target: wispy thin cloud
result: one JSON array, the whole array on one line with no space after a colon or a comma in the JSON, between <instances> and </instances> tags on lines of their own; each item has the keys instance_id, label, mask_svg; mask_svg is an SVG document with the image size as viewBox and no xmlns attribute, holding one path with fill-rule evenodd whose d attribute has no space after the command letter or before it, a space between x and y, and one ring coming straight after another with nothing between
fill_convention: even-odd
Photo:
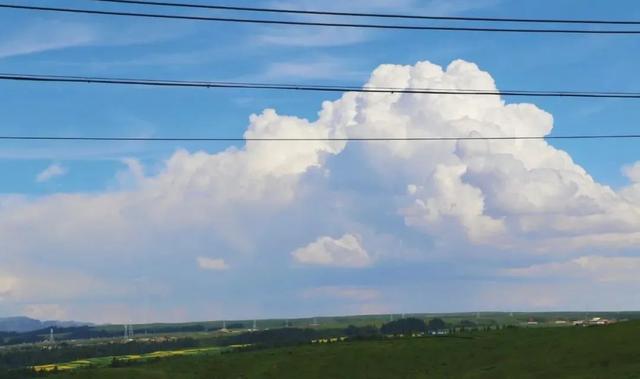
<instances>
[{"instance_id":1,"label":"wispy thin cloud","mask_svg":"<svg viewBox=\"0 0 640 379\"><path fill-rule=\"evenodd\" d=\"M317 79L349 79L354 80L366 78L366 71L355 69L355 62L349 59L329 57L313 58L315 59L274 62L268 65L265 69L256 79L265 80L272 80Z\"/></svg>"},{"instance_id":2,"label":"wispy thin cloud","mask_svg":"<svg viewBox=\"0 0 640 379\"><path fill-rule=\"evenodd\" d=\"M46 21L30 25L16 32L5 35L0 43L0 58L5 58L22 55L39 53L46 51L86 45L93 43L97 37L94 29L87 25L55 21Z\"/></svg>"},{"instance_id":3,"label":"wispy thin cloud","mask_svg":"<svg viewBox=\"0 0 640 379\"><path fill-rule=\"evenodd\" d=\"M298 0L294 1L280 0L270 1L269 6L276 8L282 8L306 10L316 10L347 11L369 11L393 8L397 10L403 10L413 8L417 4L416 0L354 0L346 2L345 1L333 0L324 1L319 6L317 1L311 0Z\"/></svg>"},{"instance_id":4,"label":"wispy thin cloud","mask_svg":"<svg viewBox=\"0 0 640 379\"><path fill-rule=\"evenodd\" d=\"M325 28L317 30L313 29L296 29L295 31L289 28L272 28L263 34L257 37L258 42L264 44L297 47L321 47L342 46L355 44L363 42L369 39L370 32L352 29L347 30L336 28Z\"/></svg>"},{"instance_id":5,"label":"wispy thin cloud","mask_svg":"<svg viewBox=\"0 0 640 379\"><path fill-rule=\"evenodd\" d=\"M137 25L122 27L114 27L113 25L41 20L27 25L23 25L15 30L0 30L3 35L0 45L0 59L31 54L77 47L96 46L122 46L148 44L181 38L192 31L189 27L173 27L169 28L156 26L141 26Z\"/></svg>"},{"instance_id":6,"label":"wispy thin cloud","mask_svg":"<svg viewBox=\"0 0 640 379\"><path fill-rule=\"evenodd\" d=\"M302 299L327 298L332 298L355 301L368 301L380 299L381 295L379 291L373 288L350 286L324 286L320 287L317 287L304 290L301 294Z\"/></svg>"},{"instance_id":7,"label":"wispy thin cloud","mask_svg":"<svg viewBox=\"0 0 640 379\"><path fill-rule=\"evenodd\" d=\"M38 174L36 177L36 182L41 183L46 182L54 178L62 176L67 173L67 169L60 164L54 163L49 166Z\"/></svg>"},{"instance_id":8,"label":"wispy thin cloud","mask_svg":"<svg viewBox=\"0 0 640 379\"><path fill-rule=\"evenodd\" d=\"M299 0L293 1L278 0L270 2L270 6L276 8L282 8L306 10L324 10L349 12L374 12L434 15L450 15L462 13L468 11L490 7L499 4L501 0L387 0L354 0L350 1L330 0L322 2L320 6L316 0Z\"/></svg>"},{"instance_id":9,"label":"wispy thin cloud","mask_svg":"<svg viewBox=\"0 0 640 379\"><path fill-rule=\"evenodd\" d=\"M323 10L341 12L387 13L396 14L419 14L435 16L449 16L494 6L502 0L433 0L427 1L405 0L356 0L347 2L333 0L324 2L319 7L317 1L271 1L268 6L279 9L314 10ZM377 32L369 30L336 27L332 28L302 28L296 27L286 28L278 27L276 28L266 28L264 32L258 35L255 40L260 44L274 45L288 47L335 47L359 44L375 38ZM341 16L317 15L292 15L292 19L300 20L330 22L345 22L354 21ZM371 18L362 18L355 21L366 23Z\"/></svg>"},{"instance_id":10,"label":"wispy thin cloud","mask_svg":"<svg viewBox=\"0 0 640 379\"><path fill-rule=\"evenodd\" d=\"M207 270L222 271L227 270L231 267L222 259L211 258L205 257L198 257L197 262L198 266L202 269Z\"/></svg>"}]
</instances>

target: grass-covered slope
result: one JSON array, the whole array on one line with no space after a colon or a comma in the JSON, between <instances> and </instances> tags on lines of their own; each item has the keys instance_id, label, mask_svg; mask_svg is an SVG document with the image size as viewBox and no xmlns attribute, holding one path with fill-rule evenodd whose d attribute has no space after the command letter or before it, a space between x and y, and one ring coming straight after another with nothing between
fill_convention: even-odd
<instances>
[{"instance_id":1,"label":"grass-covered slope","mask_svg":"<svg viewBox=\"0 0 640 379\"><path fill-rule=\"evenodd\" d=\"M189 357L169 359L133 367L83 370L56 375L50 378L145 378L279 378L493 378L640 378L640 323L635 321L603 327L581 328L582 327L516 329L470 334L469 338L447 337L405 338L371 341L346 342L273 349L202 357Z\"/></svg>"}]
</instances>

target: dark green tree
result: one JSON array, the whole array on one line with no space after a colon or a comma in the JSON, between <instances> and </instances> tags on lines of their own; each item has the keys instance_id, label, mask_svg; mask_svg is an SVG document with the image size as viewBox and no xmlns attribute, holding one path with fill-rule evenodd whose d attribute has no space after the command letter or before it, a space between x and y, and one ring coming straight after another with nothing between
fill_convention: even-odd
<instances>
[{"instance_id":1,"label":"dark green tree","mask_svg":"<svg viewBox=\"0 0 640 379\"><path fill-rule=\"evenodd\" d=\"M377 337L381 334L378 328L372 325L362 326L361 327L350 325L345 329L345 334L352 339L368 339Z\"/></svg>"},{"instance_id":2,"label":"dark green tree","mask_svg":"<svg viewBox=\"0 0 640 379\"><path fill-rule=\"evenodd\" d=\"M405 318L393 321L384 324L380 329L381 333L389 335L409 335L413 333L421 333L426 331L427 329L425 322L423 320L415 318Z\"/></svg>"},{"instance_id":3,"label":"dark green tree","mask_svg":"<svg viewBox=\"0 0 640 379\"><path fill-rule=\"evenodd\" d=\"M446 324L442 319L438 318L432 318L428 323L427 327L429 331L441 330L446 329Z\"/></svg>"}]
</instances>

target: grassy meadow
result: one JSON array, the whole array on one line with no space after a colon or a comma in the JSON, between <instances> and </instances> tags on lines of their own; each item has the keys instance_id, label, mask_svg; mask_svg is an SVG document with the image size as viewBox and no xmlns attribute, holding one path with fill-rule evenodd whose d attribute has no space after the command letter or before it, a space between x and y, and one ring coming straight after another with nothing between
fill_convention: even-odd
<instances>
[{"instance_id":1,"label":"grassy meadow","mask_svg":"<svg viewBox=\"0 0 640 379\"><path fill-rule=\"evenodd\" d=\"M467 333L461 336L401 338L303 345L292 347L207 355L187 356L152 361L127 367L79 369L47 376L54 379L79 378L105 379L112 378L150 379L161 378L183 379L200 378L354 378L576 378L640 378L640 321L630 321L602 327L530 328L509 328L495 331Z\"/></svg>"}]
</instances>

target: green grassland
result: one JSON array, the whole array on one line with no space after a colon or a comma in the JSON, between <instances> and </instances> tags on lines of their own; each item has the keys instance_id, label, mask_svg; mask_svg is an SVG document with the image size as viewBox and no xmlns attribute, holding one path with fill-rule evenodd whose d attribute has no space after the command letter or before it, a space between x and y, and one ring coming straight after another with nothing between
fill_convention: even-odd
<instances>
[{"instance_id":1,"label":"green grassland","mask_svg":"<svg viewBox=\"0 0 640 379\"><path fill-rule=\"evenodd\" d=\"M495 331L470 333L458 336L405 338L316 344L223 354L170 358L128 367L83 369L60 373L47 377L52 379L83 378L101 379L118 378L144 379L167 378L183 379L200 378L400 378L591 378L640 378L640 321L630 321L602 327L530 328L509 328Z\"/></svg>"}]
</instances>

